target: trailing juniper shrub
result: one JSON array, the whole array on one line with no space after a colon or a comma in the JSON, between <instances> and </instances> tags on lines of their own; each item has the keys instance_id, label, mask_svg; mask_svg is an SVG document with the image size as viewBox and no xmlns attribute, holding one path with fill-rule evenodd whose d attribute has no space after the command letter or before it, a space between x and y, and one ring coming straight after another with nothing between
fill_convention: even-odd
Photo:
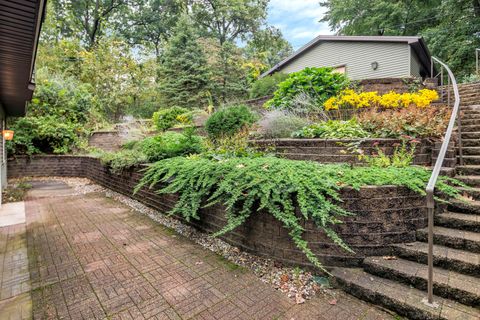
<instances>
[{"instance_id":1,"label":"trailing juniper shrub","mask_svg":"<svg viewBox=\"0 0 480 320\"><path fill-rule=\"evenodd\" d=\"M346 165L324 165L307 161L295 161L273 157L243 158L229 158L218 161L197 156L187 158L179 157L162 160L150 166L134 191L137 192L141 187L159 188L157 192L161 194L174 193L179 195L178 201L170 213L180 215L188 221L192 219L200 220L199 209L219 203L226 207L225 214L228 224L214 235L221 235L233 230L244 223L253 213L261 210L273 216L284 225L297 247L303 251L311 263L321 269L325 270L302 236L304 230L301 219L310 220L335 243L347 251L351 251L347 244L336 234L332 227L341 222L341 218L352 214L342 209L339 191L348 186L357 189L367 185L392 185L403 186L421 194L425 194L424 190L431 172L418 167L399 168L353 167ZM441 176L437 185L438 192L447 197L457 197L459 193L456 188L448 183L457 184L455 180ZM296 205L301 213L301 218L294 213Z\"/></svg>"}]
</instances>

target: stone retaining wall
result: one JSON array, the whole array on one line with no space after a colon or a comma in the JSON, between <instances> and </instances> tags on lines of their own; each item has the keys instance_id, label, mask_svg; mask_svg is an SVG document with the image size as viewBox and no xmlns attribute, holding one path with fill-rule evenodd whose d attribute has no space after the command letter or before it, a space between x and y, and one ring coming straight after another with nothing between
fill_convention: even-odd
<instances>
[{"instance_id":1,"label":"stone retaining wall","mask_svg":"<svg viewBox=\"0 0 480 320\"><path fill-rule=\"evenodd\" d=\"M93 134L89 137L88 146L96 148L106 151L118 151L124 142L118 131L98 131L91 133Z\"/></svg>"},{"instance_id":2,"label":"stone retaining wall","mask_svg":"<svg viewBox=\"0 0 480 320\"><path fill-rule=\"evenodd\" d=\"M358 142L358 140L339 139L277 139L275 140L256 140L251 142L261 149L274 151L279 156L294 160L306 160L315 161L323 163L361 163L358 155L349 150L353 143ZM386 155L392 155L396 146L400 145L403 141L396 139L366 139L357 145L365 154L369 155L377 152L377 147L381 149ZM422 140L416 147L414 164L420 165L431 166L433 160L437 155L440 147L428 140ZM447 157L450 161L445 162L445 167L454 167L456 163L452 144Z\"/></svg>"},{"instance_id":3,"label":"stone retaining wall","mask_svg":"<svg viewBox=\"0 0 480 320\"><path fill-rule=\"evenodd\" d=\"M411 242L415 240L415 230L426 227L426 217L425 198L405 188L390 186L366 187L358 191L347 189L342 190L343 207L355 213L355 215L344 219L345 223L334 227L340 236L352 247L356 254L348 254L336 246L310 222L304 223L305 231L304 237L323 263L328 266L358 266L365 256L390 254L389 245L393 243ZM148 189L144 189L132 196L132 190L142 176L137 167L124 171L120 174L114 174L97 159L85 156L34 156L29 158L25 157L18 157L7 162L9 178L55 176L86 177L101 185L135 199L162 212L168 211L174 204L176 199L175 195L159 195ZM250 252L290 264L311 266L303 253L296 248L282 224L264 212L253 213L251 218L241 227L223 237L228 242ZM226 223L223 207L219 205L201 211L202 221L193 223L200 230L210 232L219 230Z\"/></svg>"}]
</instances>

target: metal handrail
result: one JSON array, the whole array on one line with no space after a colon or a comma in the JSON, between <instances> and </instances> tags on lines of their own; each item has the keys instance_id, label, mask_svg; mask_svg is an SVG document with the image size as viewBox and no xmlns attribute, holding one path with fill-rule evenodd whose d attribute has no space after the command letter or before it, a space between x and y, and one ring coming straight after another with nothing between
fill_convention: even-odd
<instances>
[{"instance_id":1,"label":"metal handrail","mask_svg":"<svg viewBox=\"0 0 480 320\"><path fill-rule=\"evenodd\" d=\"M434 60L435 61L445 68L451 81L453 88L455 100L448 126L445 135L442 145L426 189L428 218L428 298L427 296L428 303L433 305L433 237L434 215L435 202L434 197L434 192L436 183L441 170L448 146L449 145L454 128L456 119L458 115L460 107L460 98L456 80L452 72L448 66L437 58L432 56L432 65ZM458 134L461 135L461 130Z\"/></svg>"}]
</instances>

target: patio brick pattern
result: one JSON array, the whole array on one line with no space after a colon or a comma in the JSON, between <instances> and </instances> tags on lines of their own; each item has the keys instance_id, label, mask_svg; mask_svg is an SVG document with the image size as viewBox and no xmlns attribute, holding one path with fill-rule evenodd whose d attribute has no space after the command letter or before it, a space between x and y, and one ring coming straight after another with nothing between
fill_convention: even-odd
<instances>
[{"instance_id":1,"label":"patio brick pattern","mask_svg":"<svg viewBox=\"0 0 480 320\"><path fill-rule=\"evenodd\" d=\"M100 194L72 195L66 185L57 183L34 183L34 189L30 191L26 204L27 220L27 237L33 304L33 315L36 319L147 319L394 319L391 315L339 291L336 305L329 304L327 296L318 296L302 305L296 305L283 294L262 282L251 273L228 263L215 254L202 248L194 243L121 204Z\"/></svg>"}]
</instances>

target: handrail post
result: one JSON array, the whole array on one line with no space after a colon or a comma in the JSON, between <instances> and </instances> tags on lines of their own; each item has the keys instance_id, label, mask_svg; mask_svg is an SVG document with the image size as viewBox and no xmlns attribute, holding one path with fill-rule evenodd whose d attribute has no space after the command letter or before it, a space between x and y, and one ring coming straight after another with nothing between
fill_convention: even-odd
<instances>
[{"instance_id":1,"label":"handrail post","mask_svg":"<svg viewBox=\"0 0 480 320\"><path fill-rule=\"evenodd\" d=\"M433 80L434 76L434 63L432 57L430 61L431 65L431 77ZM478 69L477 72L478 74Z\"/></svg>"},{"instance_id":2,"label":"handrail post","mask_svg":"<svg viewBox=\"0 0 480 320\"><path fill-rule=\"evenodd\" d=\"M479 75L479 53L480 49L477 48L475 51L476 57L476 74Z\"/></svg>"},{"instance_id":3,"label":"handrail post","mask_svg":"<svg viewBox=\"0 0 480 320\"><path fill-rule=\"evenodd\" d=\"M433 189L432 191L427 191L427 200L428 222L428 272L427 295L427 300L430 305L433 305L433 245L434 211L435 201L434 203Z\"/></svg>"},{"instance_id":4,"label":"handrail post","mask_svg":"<svg viewBox=\"0 0 480 320\"><path fill-rule=\"evenodd\" d=\"M448 81L447 88L447 103L450 108L450 77L447 77Z\"/></svg>"}]
</instances>

